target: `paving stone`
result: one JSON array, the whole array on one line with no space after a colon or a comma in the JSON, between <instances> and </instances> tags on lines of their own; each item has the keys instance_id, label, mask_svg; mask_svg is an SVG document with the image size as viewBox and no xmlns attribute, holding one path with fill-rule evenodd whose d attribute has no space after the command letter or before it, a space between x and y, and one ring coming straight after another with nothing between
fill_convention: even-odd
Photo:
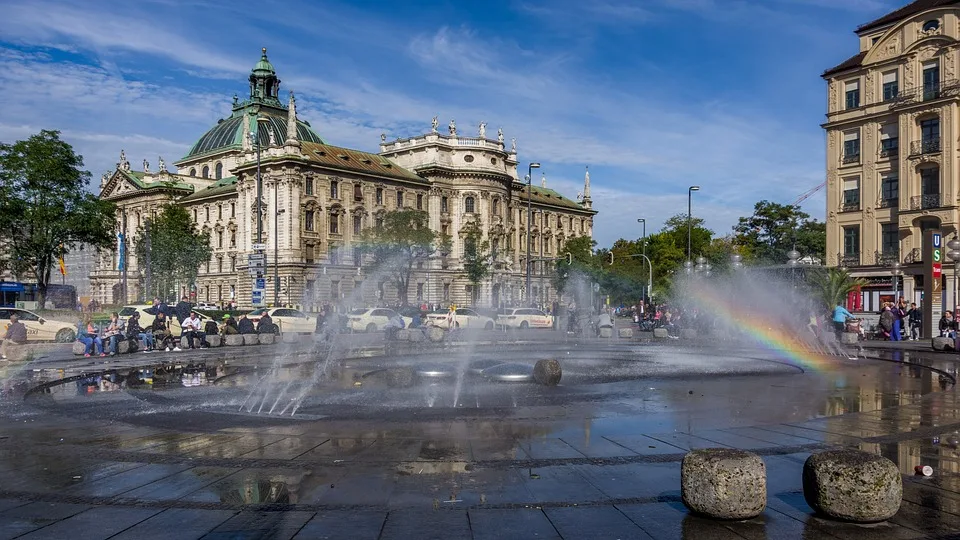
<instances>
[{"instance_id":1,"label":"paving stone","mask_svg":"<svg viewBox=\"0 0 960 540\"><path fill-rule=\"evenodd\" d=\"M682 503L619 504L615 506L654 539L673 540L678 538L722 540L742 540L742 537L725 527L725 522L700 518L689 513Z\"/></svg>"},{"instance_id":2,"label":"paving stone","mask_svg":"<svg viewBox=\"0 0 960 540\"><path fill-rule=\"evenodd\" d=\"M325 510L318 513L308 522L303 527L293 539L298 540L337 540L349 538L359 540L377 540L379 536L387 515L386 511L368 510Z\"/></svg>"},{"instance_id":3,"label":"paving stone","mask_svg":"<svg viewBox=\"0 0 960 540\"><path fill-rule=\"evenodd\" d=\"M123 493L122 498L129 499L155 501L176 500L239 471L235 468L196 467L178 473Z\"/></svg>"},{"instance_id":4,"label":"paving stone","mask_svg":"<svg viewBox=\"0 0 960 540\"><path fill-rule=\"evenodd\" d=\"M520 469L514 470L532 496L532 502L545 503L565 503L563 504L594 502L606 500L609 498L578 472L576 468L568 466L553 466L528 469Z\"/></svg>"},{"instance_id":5,"label":"paving stone","mask_svg":"<svg viewBox=\"0 0 960 540\"><path fill-rule=\"evenodd\" d=\"M643 435L633 436L614 436L608 435L603 437L619 445L623 446L640 455L674 455L682 456L688 449L668 443L658 439Z\"/></svg>"},{"instance_id":6,"label":"paving stone","mask_svg":"<svg viewBox=\"0 0 960 540\"><path fill-rule=\"evenodd\" d=\"M161 512L160 508L145 508L109 507L101 506L82 512L21 537L26 540L42 539L47 540L75 540L79 538L107 538L139 523Z\"/></svg>"},{"instance_id":7,"label":"paving stone","mask_svg":"<svg viewBox=\"0 0 960 540\"><path fill-rule=\"evenodd\" d=\"M234 538L267 538L288 539L298 534L305 524L315 516L317 512L295 511L243 511L219 525L203 538L207 539Z\"/></svg>"},{"instance_id":8,"label":"paving stone","mask_svg":"<svg viewBox=\"0 0 960 540\"><path fill-rule=\"evenodd\" d=\"M588 457L603 457L634 456L638 455L638 453L624 446L615 443L603 437L595 435L584 437L565 436L560 439L580 453Z\"/></svg>"},{"instance_id":9,"label":"paving stone","mask_svg":"<svg viewBox=\"0 0 960 540\"><path fill-rule=\"evenodd\" d=\"M34 502L0 512L0 539L7 539L14 538L50 525L85 511L92 507L87 505L58 503L50 503Z\"/></svg>"},{"instance_id":10,"label":"paving stone","mask_svg":"<svg viewBox=\"0 0 960 540\"><path fill-rule=\"evenodd\" d=\"M176 474L190 468L190 465L182 464L173 465L157 464L148 464L88 483L79 484L63 491L67 493L72 493L80 495L106 497L119 495L156 481Z\"/></svg>"},{"instance_id":11,"label":"paving stone","mask_svg":"<svg viewBox=\"0 0 960 540\"><path fill-rule=\"evenodd\" d=\"M109 540L149 540L198 539L238 513L238 511L177 508L172 508L163 511L133 526L114 536Z\"/></svg>"},{"instance_id":12,"label":"paving stone","mask_svg":"<svg viewBox=\"0 0 960 540\"><path fill-rule=\"evenodd\" d=\"M531 439L520 443L520 447L530 459L553 459L582 458L586 456L559 438L549 438L543 438Z\"/></svg>"},{"instance_id":13,"label":"paving stone","mask_svg":"<svg viewBox=\"0 0 960 540\"><path fill-rule=\"evenodd\" d=\"M615 507L610 506L570 507L559 507L545 508L544 512L563 539L575 539L598 538L642 540L652 538L648 534Z\"/></svg>"},{"instance_id":14,"label":"paving stone","mask_svg":"<svg viewBox=\"0 0 960 540\"><path fill-rule=\"evenodd\" d=\"M561 538L554 526L541 509L533 508L497 509L481 509L474 508L469 511L470 524L474 540L499 540L507 536L504 531L509 531L510 536L535 539L561 540Z\"/></svg>"},{"instance_id":15,"label":"paving stone","mask_svg":"<svg viewBox=\"0 0 960 540\"><path fill-rule=\"evenodd\" d=\"M680 464L675 462L668 463L619 464L615 465L580 465L572 467L596 488L610 499L652 498L662 496L680 497Z\"/></svg>"},{"instance_id":16,"label":"paving stone","mask_svg":"<svg viewBox=\"0 0 960 540\"><path fill-rule=\"evenodd\" d=\"M407 540L415 538L419 540L444 540L456 538L471 538L469 518L466 510L425 510L409 509L411 510L392 511L388 514L379 540Z\"/></svg>"}]
</instances>

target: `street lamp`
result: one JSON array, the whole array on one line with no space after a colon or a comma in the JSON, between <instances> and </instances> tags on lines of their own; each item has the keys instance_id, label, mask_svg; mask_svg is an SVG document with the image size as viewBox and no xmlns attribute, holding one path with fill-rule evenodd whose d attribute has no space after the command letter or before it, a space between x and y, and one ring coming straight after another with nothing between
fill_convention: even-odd
<instances>
[{"instance_id":1,"label":"street lamp","mask_svg":"<svg viewBox=\"0 0 960 540\"><path fill-rule=\"evenodd\" d=\"M687 258L688 263L691 259L691 252L692 216L692 192L700 190L700 186L694 186L688 187L688 235Z\"/></svg>"},{"instance_id":2,"label":"street lamp","mask_svg":"<svg viewBox=\"0 0 960 540\"><path fill-rule=\"evenodd\" d=\"M531 241L532 219L532 170L536 168L538 169L542 166L537 162L531 162L528 167L528 174L526 178L528 186L528 203L527 226L527 235L526 245L527 249L526 262L525 291L528 306L532 304L530 303L531 285Z\"/></svg>"},{"instance_id":3,"label":"street lamp","mask_svg":"<svg viewBox=\"0 0 960 540\"><path fill-rule=\"evenodd\" d=\"M279 258L278 254L279 250L279 215L285 213L285 209L275 208L274 245L275 243L274 274L274 307L279 307L279 293L280 289L279 280L279 264L278 262ZM278 206L277 184L276 180L274 183L275 191L274 195L275 207ZM288 297L290 287L288 285Z\"/></svg>"},{"instance_id":4,"label":"street lamp","mask_svg":"<svg viewBox=\"0 0 960 540\"><path fill-rule=\"evenodd\" d=\"M696 272L702 272L706 270L706 260L703 256L699 256L696 260L696 264L695 269Z\"/></svg>"},{"instance_id":5,"label":"street lamp","mask_svg":"<svg viewBox=\"0 0 960 540\"><path fill-rule=\"evenodd\" d=\"M901 264L898 262L894 262L891 267L890 271L893 278L894 300L895 306L897 302L898 290L898 276L902 274Z\"/></svg>"},{"instance_id":6,"label":"street lamp","mask_svg":"<svg viewBox=\"0 0 960 540\"><path fill-rule=\"evenodd\" d=\"M638 218L637 222L642 224L642 250L643 260L646 261L645 250L645 218ZM646 295L649 291L643 290L643 299L646 300Z\"/></svg>"},{"instance_id":7,"label":"street lamp","mask_svg":"<svg viewBox=\"0 0 960 540\"><path fill-rule=\"evenodd\" d=\"M743 267L742 258L740 254L735 253L730 256L731 265L734 270L738 270Z\"/></svg>"},{"instance_id":8,"label":"street lamp","mask_svg":"<svg viewBox=\"0 0 960 540\"><path fill-rule=\"evenodd\" d=\"M954 306L953 310L955 315L958 302L958 294L957 290L958 286L958 273L960 273L960 241L955 234L953 238L947 243L947 247L949 250L946 254L954 263Z\"/></svg>"}]
</instances>

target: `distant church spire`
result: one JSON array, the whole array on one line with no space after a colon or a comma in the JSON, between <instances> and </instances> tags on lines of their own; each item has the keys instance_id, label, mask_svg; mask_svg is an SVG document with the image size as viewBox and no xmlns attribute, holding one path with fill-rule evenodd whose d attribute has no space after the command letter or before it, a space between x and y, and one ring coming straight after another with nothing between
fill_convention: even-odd
<instances>
[{"instance_id":1,"label":"distant church spire","mask_svg":"<svg viewBox=\"0 0 960 540\"><path fill-rule=\"evenodd\" d=\"M583 197L581 202L582 206L589 209L592 208L592 202L590 194L590 177L589 168L587 165L585 175Z\"/></svg>"},{"instance_id":2,"label":"distant church spire","mask_svg":"<svg viewBox=\"0 0 960 540\"><path fill-rule=\"evenodd\" d=\"M288 109L287 130L287 136L284 144L288 146L300 146L300 142L297 138L297 121L295 99L292 89L290 92Z\"/></svg>"}]
</instances>

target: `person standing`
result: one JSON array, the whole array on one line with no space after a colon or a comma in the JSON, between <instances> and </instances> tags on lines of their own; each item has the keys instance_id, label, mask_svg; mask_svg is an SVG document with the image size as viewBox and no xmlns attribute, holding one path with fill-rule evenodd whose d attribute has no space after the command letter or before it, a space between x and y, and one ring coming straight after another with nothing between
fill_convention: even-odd
<instances>
[{"instance_id":1,"label":"person standing","mask_svg":"<svg viewBox=\"0 0 960 540\"><path fill-rule=\"evenodd\" d=\"M899 303L894 304L891 308L893 316L891 336L891 341L902 341L901 329L903 325L902 322L906 314L904 309L903 300L901 299Z\"/></svg>"},{"instance_id":2,"label":"person standing","mask_svg":"<svg viewBox=\"0 0 960 540\"><path fill-rule=\"evenodd\" d=\"M855 317L847 309L838 303L834 308L833 313L833 321L837 340L839 341L846 328L846 323L847 319Z\"/></svg>"},{"instance_id":3,"label":"person standing","mask_svg":"<svg viewBox=\"0 0 960 540\"><path fill-rule=\"evenodd\" d=\"M910 309L907 313L907 318L910 332L909 333L909 339L913 340L917 340L922 333L922 312L917 307L915 303L910 303Z\"/></svg>"},{"instance_id":4,"label":"person standing","mask_svg":"<svg viewBox=\"0 0 960 540\"><path fill-rule=\"evenodd\" d=\"M190 304L186 295L184 295L178 303L174 309L175 314L178 320L181 324L190 316L192 309L192 304Z\"/></svg>"},{"instance_id":5,"label":"person standing","mask_svg":"<svg viewBox=\"0 0 960 540\"><path fill-rule=\"evenodd\" d=\"M0 342L0 360L8 361L7 353L12 345L18 345L27 343L27 331L25 326L21 321L20 323L18 314L14 313L10 315L10 322L5 331L2 342Z\"/></svg>"}]
</instances>

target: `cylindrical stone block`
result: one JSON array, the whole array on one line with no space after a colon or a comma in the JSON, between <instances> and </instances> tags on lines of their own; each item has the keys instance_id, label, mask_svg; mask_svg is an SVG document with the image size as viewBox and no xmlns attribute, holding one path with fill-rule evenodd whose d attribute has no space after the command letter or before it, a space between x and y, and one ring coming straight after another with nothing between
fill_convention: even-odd
<instances>
[{"instance_id":1,"label":"cylindrical stone block","mask_svg":"<svg viewBox=\"0 0 960 540\"><path fill-rule=\"evenodd\" d=\"M841 335L840 343L845 344L857 344L859 340L859 334L851 332L844 332Z\"/></svg>"},{"instance_id":2,"label":"cylindrical stone block","mask_svg":"<svg viewBox=\"0 0 960 540\"><path fill-rule=\"evenodd\" d=\"M244 336L239 334L229 334L224 337L224 341L227 346L240 346L244 345Z\"/></svg>"},{"instance_id":3,"label":"cylindrical stone block","mask_svg":"<svg viewBox=\"0 0 960 540\"><path fill-rule=\"evenodd\" d=\"M599 328L599 337L604 338L611 338L613 334L613 328L609 327L603 327Z\"/></svg>"},{"instance_id":4,"label":"cylindrical stone block","mask_svg":"<svg viewBox=\"0 0 960 540\"><path fill-rule=\"evenodd\" d=\"M562 375L562 369L560 363L554 359L542 359L535 364L534 371L534 378L539 384L547 386L555 386L560 382Z\"/></svg>"},{"instance_id":5,"label":"cylindrical stone block","mask_svg":"<svg viewBox=\"0 0 960 540\"><path fill-rule=\"evenodd\" d=\"M634 332L632 328L622 328L618 329L618 336L621 338L632 338L634 334Z\"/></svg>"},{"instance_id":6,"label":"cylindrical stone block","mask_svg":"<svg viewBox=\"0 0 960 540\"><path fill-rule=\"evenodd\" d=\"M281 339L283 343L298 343L301 337L298 333L287 332L282 335Z\"/></svg>"},{"instance_id":7,"label":"cylindrical stone block","mask_svg":"<svg viewBox=\"0 0 960 540\"><path fill-rule=\"evenodd\" d=\"M265 334L259 334L259 344L273 344L275 341L275 334L263 333Z\"/></svg>"},{"instance_id":8,"label":"cylindrical stone block","mask_svg":"<svg viewBox=\"0 0 960 540\"><path fill-rule=\"evenodd\" d=\"M753 518L762 513L766 505L766 477L765 464L759 455L741 450L722 448L694 450L686 454L681 464L681 491L683 503L694 513L711 518L736 520Z\"/></svg>"},{"instance_id":9,"label":"cylindrical stone block","mask_svg":"<svg viewBox=\"0 0 960 540\"><path fill-rule=\"evenodd\" d=\"M408 340L411 342L419 342L423 341L425 337L421 329L417 328L418 329L413 329L409 331Z\"/></svg>"},{"instance_id":10,"label":"cylindrical stone block","mask_svg":"<svg viewBox=\"0 0 960 540\"><path fill-rule=\"evenodd\" d=\"M932 349L939 351L950 351L954 350L955 343L954 339L947 337L933 337L932 340Z\"/></svg>"},{"instance_id":11,"label":"cylindrical stone block","mask_svg":"<svg viewBox=\"0 0 960 540\"><path fill-rule=\"evenodd\" d=\"M902 478L897 466L890 460L881 456L856 450L834 450L812 455L805 462L803 472L803 490L805 498L810 507L822 515L841 520L865 523L884 521L894 516L900 508L903 491Z\"/></svg>"},{"instance_id":12,"label":"cylindrical stone block","mask_svg":"<svg viewBox=\"0 0 960 540\"><path fill-rule=\"evenodd\" d=\"M221 347L221 335L207 335L206 339L210 347Z\"/></svg>"},{"instance_id":13,"label":"cylindrical stone block","mask_svg":"<svg viewBox=\"0 0 960 540\"><path fill-rule=\"evenodd\" d=\"M668 330L665 328L655 328L653 331L653 337L656 338L667 338L668 336Z\"/></svg>"},{"instance_id":14,"label":"cylindrical stone block","mask_svg":"<svg viewBox=\"0 0 960 540\"><path fill-rule=\"evenodd\" d=\"M443 340L444 336L444 329L439 328L435 327L430 327L427 333L428 338L433 342L439 342Z\"/></svg>"},{"instance_id":15,"label":"cylindrical stone block","mask_svg":"<svg viewBox=\"0 0 960 540\"><path fill-rule=\"evenodd\" d=\"M243 339L244 345L255 345L259 344L259 336L256 334L243 334Z\"/></svg>"},{"instance_id":16,"label":"cylindrical stone block","mask_svg":"<svg viewBox=\"0 0 960 540\"><path fill-rule=\"evenodd\" d=\"M85 354L86 349L86 345L81 342L77 341L72 344L72 353L75 355L81 355Z\"/></svg>"}]
</instances>

